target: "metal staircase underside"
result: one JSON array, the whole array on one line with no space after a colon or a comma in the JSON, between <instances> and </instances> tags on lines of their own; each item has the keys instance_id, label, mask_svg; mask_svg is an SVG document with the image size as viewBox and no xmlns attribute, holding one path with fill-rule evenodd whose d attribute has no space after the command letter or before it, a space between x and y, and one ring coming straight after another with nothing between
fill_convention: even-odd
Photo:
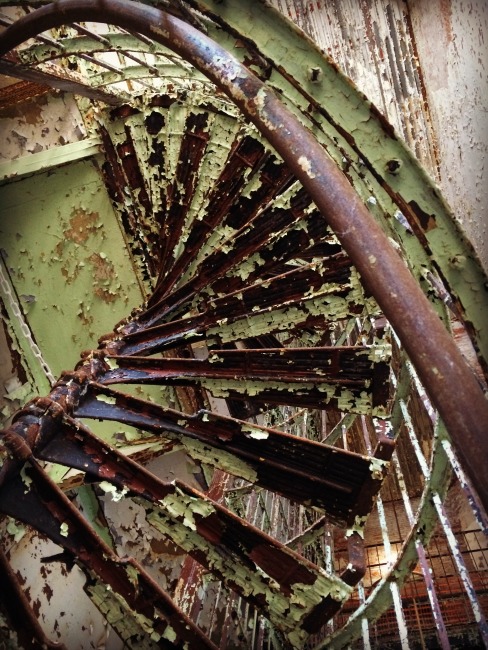
<instances>
[{"instance_id":1,"label":"metal staircase underside","mask_svg":"<svg viewBox=\"0 0 488 650\"><path fill-rule=\"evenodd\" d=\"M349 597L365 572L363 529L384 484L396 485L411 461L399 449L393 470L390 463L398 437L420 430L427 456L419 493L422 498L408 538L392 570L399 585L413 567L420 534L426 543L435 523L432 494L443 496L450 476L442 445L452 444L486 507L488 486L475 478L484 464L487 406L483 391L487 355L485 298L479 289L486 279L475 255L432 183L371 104L297 30L264 5L242 2L139 3L62 0L25 16L0 36L1 72L74 92L99 103L93 128L104 155L100 170L146 301L100 339L98 349L85 351L74 371L64 371L50 393L27 404L2 433L5 450L0 477L0 511L41 531L62 548L61 561L78 565L87 577L87 591L128 647L227 647L199 626L176 594L158 584L137 558L120 556L82 515L69 488L100 483L116 499L127 497L143 508L148 528L159 532L267 619L281 647L341 647L359 634L360 620L354 616L330 638L325 627ZM26 648L48 642L2 552L4 607ZM162 480L143 466L177 446L198 466L199 488L180 479ZM332 525L343 531L350 560L342 571L333 570L313 548L319 534ZM97 421L122 423L150 448L145 458L121 449L113 428L97 433ZM263 526L252 520L253 499L262 492L290 511ZM479 361L465 362L448 330L452 320L465 326ZM369 600L371 617L377 616L392 602L386 578ZM73 468L71 482L53 481L43 461ZM296 539L282 535L292 511L302 518ZM416 374L441 417L429 418L428 402ZM117 29L93 30L92 22L117 25ZM248 496L237 507L232 498L240 491ZM107 55L119 56L119 67ZM271 24L274 38L265 39Z\"/></svg>"}]
</instances>

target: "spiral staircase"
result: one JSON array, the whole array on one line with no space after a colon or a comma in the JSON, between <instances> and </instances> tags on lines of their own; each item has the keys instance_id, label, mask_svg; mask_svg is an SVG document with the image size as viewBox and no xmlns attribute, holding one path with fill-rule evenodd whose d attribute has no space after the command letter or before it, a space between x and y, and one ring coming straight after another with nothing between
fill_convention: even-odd
<instances>
[{"instance_id":1,"label":"spiral staircase","mask_svg":"<svg viewBox=\"0 0 488 650\"><path fill-rule=\"evenodd\" d=\"M432 533L447 519L443 503L452 482L461 485L482 531L486 529L486 481L481 478L486 448L486 320L485 276L473 250L427 175L378 112L301 32L264 4L230 2L104 3L63 0L28 13L0 35L1 72L38 84L76 93L86 132L83 161L64 169L51 205L63 202L66 183L93 182L92 199L74 204L58 238L40 255L24 248L22 228L34 228L32 217L21 224L15 214L4 222L3 286L5 311L27 331L27 346L46 371L38 393L9 419L3 432L3 464L0 475L0 511L5 515L1 581L6 634L22 647L59 647L42 626L15 570L10 567L12 522L23 522L62 548L44 562L60 562L84 575L84 589L126 648L337 648L365 642L365 629L384 613L394 612L402 635L407 626L399 592L416 572L423 578L437 622L438 647L450 647L426 557ZM28 333L36 317L19 298L28 274L64 278L66 296L77 293L81 277L93 291L65 313L100 339L54 381L40 341ZM127 547L117 511L134 507L143 520L139 543ZM387 532L390 503L401 503L404 536L395 558ZM374 581L367 541L379 531L387 569ZM471 599L480 639L488 638L481 597ZM113 332L100 329L97 309L113 315ZM109 197L98 210L98 191ZM464 344L462 356L452 333Z\"/></svg>"}]
</instances>

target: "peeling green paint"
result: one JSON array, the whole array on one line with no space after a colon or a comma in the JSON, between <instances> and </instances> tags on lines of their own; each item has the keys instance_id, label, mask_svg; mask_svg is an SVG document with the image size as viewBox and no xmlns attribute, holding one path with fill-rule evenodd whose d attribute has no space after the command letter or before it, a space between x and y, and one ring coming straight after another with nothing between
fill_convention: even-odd
<instances>
[{"instance_id":1,"label":"peeling green paint","mask_svg":"<svg viewBox=\"0 0 488 650\"><path fill-rule=\"evenodd\" d=\"M6 528L7 533L12 537L15 543L20 542L26 533L27 531L23 525L18 523L13 519L9 516L8 521Z\"/></svg>"},{"instance_id":2,"label":"peeling green paint","mask_svg":"<svg viewBox=\"0 0 488 650\"><path fill-rule=\"evenodd\" d=\"M367 520L367 516L361 516L357 515L355 519L354 525L345 532L345 537L349 537L356 533L360 535L360 537L364 539L364 527Z\"/></svg>"},{"instance_id":3,"label":"peeling green paint","mask_svg":"<svg viewBox=\"0 0 488 650\"><path fill-rule=\"evenodd\" d=\"M242 43L236 49L234 33L239 33L251 43L256 43L258 52L270 64L271 74L268 84L279 91L281 98L326 147L340 167L345 157L354 176L355 187L365 200L373 196L377 203L373 212L387 232L393 232L405 252L406 259L415 276L420 280L423 266L437 268L454 293L458 295L468 320L474 324L473 335L484 357L488 359L488 341L484 336L484 323L488 300L478 290L488 282L480 264L458 224L441 198L438 190L404 144L384 126L378 114L364 97L310 41L304 41L300 31L271 7L247 1L228 0L224 10L218 0L199 0L195 4L204 12L221 16L231 28L228 32L210 21L207 25L208 34L242 61L248 54ZM400 209L404 214L414 202L420 208L419 215L432 215L437 227L425 230L426 249L392 216ZM400 173L393 175L385 171L387 162L394 159L400 162ZM321 84L310 82L309 68L322 70ZM468 262L461 276L452 259L465 258ZM429 299L442 311L442 306L427 292ZM309 105L313 105L313 126L310 119ZM283 64L286 60L286 73Z\"/></svg>"},{"instance_id":4,"label":"peeling green paint","mask_svg":"<svg viewBox=\"0 0 488 650\"><path fill-rule=\"evenodd\" d=\"M55 375L76 364L80 350L95 348L98 337L113 328L113 324L127 314L128 304L139 304L141 295L137 284L101 178L91 163L79 162L61 168L52 173L29 178L0 187L0 195L2 204L0 234L8 259L16 260L20 267L10 275L17 294L34 295L38 298L27 314L27 320L47 362ZM104 259L94 252L110 232L110 259ZM113 291L113 283L116 277L124 288L117 296ZM22 249L28 252L24 255L19 254ZM102 222L103 229L96 228ZM31 227L34 220L37 228Z\"/></svg>"},{"instance_id":5,"label":"peeling green paint","mask_svg":"<svg viewBox=\"0 0 488 650\"><path fill-rule=\"evenodd\" d=\"M76 497L81 506L84 515L98 534L108 546L113 548L113 541L107 526L102 523L100 515L101 513L101 506L93 490L92 486L84 485L78 488Z\"/></svg>"},{"instance_id":6,"label":"peeling green paint","mask_svg":"<svg viewBox=\"0 0 488 650\"><path fill-rule=\"evenodd\" d=\"M369 469L370 469L373 478L378 480L382 480L386 474L390 464L389 461L386 461L372 457Z\"/></svg>"},{"instance_id":7,"label":"peeling green paint","mask_svg":"<svg viewBox=\"0 0 488 650\"><path fill-rule=\"evenodd\" d=\"M128 492L128 489L125 488L119 491L113 484L107 481L103 481L98 485L104 492L111 495L111 499L116 502L124 498Z\"/></svg>"},{"instance_id":8,"label":"peeling green paint","mask_svg":"<svg viewBox=\"0 0 488 650\"><path fill-rule=\"evenodd\" d=\"M252 313L241 319L225 323L221 323L219 327L209 327L206 338L211 342L214 338L223 342L244 339L253 336L289 330L296 326L306 324L307 318L316 316L331 321L349 317L351 313L351 307L361 305L365 307L371 315L380 313L374 300L366 297L360 284L358 274L353 270L351 277L351 288L332 284L325 284L319 291L315 292L313 298L302 300L299 304L272 310L262 310L258 313ZM343 297L333 293L343 292L346 287L349 292Z\"/></svg>"},{"instance_id":9,"label":"peeling green paint","mask_svg":"<svg viewBox=\"0 0 488 650\"><path fill-rule=\"evenodd\" d=\"M427 267L435 272L437 263L445 275L445 255L450 255L447 265L463 298L464 306L479 324L481 322L481 301L471 300L482 284L471 287L473 295L461 287L463 280L461 273L467 269L468 282L479 281L479 274L472 257L462 242L453 254L448 249L453 237L449 224L440 226L434 222L440 216L430 211L433 207L441 212L445 206L439 207L435 191L425 181L402 147L393 139L386 141L384 132L378 142L371 135L381 130L371 113L371 107L351 88L329 64L314 65L316 53L311 46L298 49L291 28L283 26L280 21L278 29L283 31L283 41L274 45L265 40L265 33L271 26L270 20L275 14L260 6L255 11L267 17L252 35L265 50L273 46L273 56L289 57L290 52L299 52L291 66L299 66L296 81L281 77L277 68L272 73L270 85L285 91L285 101L292 102L294 112L310 125L308 95L315 97L327 85L338 91L338 97L327 95L323 103L333 116L338 111L341 125L348 130L355 140L354 145L338 136L333 121L315 107L315 122L312 129L336 160L352 164L347 174L397 247L403 250L404 256L429 297L444 315L426 273ZM282 308L268 311L254 306L250 315L234 321L230 318L219 319L218 326L208 331L215 341L233 342L235 340L264 334L292 331L294 327L307 326L307 319L315 315L335 321L347 318L365 303L370 313L379 313L373 300L365 299L357 277L346 286L325 284L317 290L305 292L305 301L299 305L284 305ZM160 111L170 117L172 126L162 133L168 152L160 177L150 177L157 166L150 166L143 157L147 156L147 142L143 140L142 115L112 126L113 143L123 145L129 129L154 209L142 225L138 223L134 236L149 245L150 236L158 232L154 223L156 209L162 207L160 185L164 184L164 192L178 169L180 136L183 131L184 117L188 114L188 106L181 103L168 111ZM206 158L199 172L202 179L193 196L183 235L169 254L174 261L184 252L190 225L201 218L210 201L207 190L217 180L219 172L224 167L227 153L224 142L234 136L240 127L231 109L227 109L226 120L216 119L212 128L221 138L216 156ZM295 582L290 602L297 606L286 611L272 579L257 566L253 578L257 582L246 586L248 593L261 594L265 583L274 619L283 626L288 618L292 625L301 621L302 609L320 601L321 593L341 601L351 592L339 582L316 587ZM163 499L161 505L178 523L168 523L163 514L152 512L148 517L167 532L170 529L177 543L186 543L191 551L196 548L208 553L207 546L192 536L196 534L196 517L206 517L213 513L209 502L196 500L181 493ZM67 283L75 283L89 264L98 268L97 282L92 285L98 297L112 303L122 286L116 277L114 285L108 277L113 275L109 253L95 253L86 260L77 261L76 267L66 261L66 251L55 249L55 254L42 260L55 268L58 264ZM404 216L395 208L399 203L392 200L370 169L389 170L385 155L398 162L396 178L388 178L390 190L404 194L410 200L420 201L420 214L428 219L426 251L412 236L412 228L399 217ZM237 467L237 460L220 451L217 452L186 438L182 440L192 457L214 463L216 467L234 467L236 474L253 480L252 471L243 463ZM373 412L385 416L386 410L372 410L367 390L356 396L351 391L341 391L340 396L325 382L312 385L325 393L324 401L336 398L338 407L344 410L357 410L359 413ZM217 246L231 256L235 229L224 225L219 233L209 235L193 263L185 270L184 282L197 273L199 263ZM259 253L247 258L228 275L246 281L259 274L265 262ZM212 382L205 379L204 385L214 394L226 396L229 390L241 390L243 382ZM18 281L24 281L25 267L31 271L35 266L30 247L24 241L19 251L23 266L18 266ZM80 300L76 314L87 328L93 326L94 306ZM71 223L64 234L72 241L76 257L85 243L84 233L73 230ZM297 647L302 647L306 635L286 622L290 640ZM222 13L255 10L250 3L241 3L239 8L234 0L230 0ZM388 345L367 352L372 362L388 358ZM370 470L374 478L382 477L387 464L381 461L372 460ZM142 203L134 196L124 196L120 208L129 211L135 205L140 208ZM230 566L220 564L220 558L212 558L218 571L224 571L230 583L235 578ZM249 381L247 389L249 396L259 395L263 391L263 383ZM242 196L251 196L257 180L250 174ZM250 437L264 439L268 436L258 428L246 427ZM359 518L348 534L363 533L364 518ZM114 495L114 501L124 496L108 483L101 487ZM312 162L303 157L299 162L307 173L313 173ZM157 642L161 636L152 630L150 621L144 621L148 633ZM363 161L358 157L358 148L368 152L366 174ZM259 110L266 101L266 90L255 99ZM445 247L442 257L432 264L429 245L437 258L437 253ZM169 627L162 636L172 642L176 635ZM307 220L300 220L294 228L307 232ZM288 387L297 394L306 384L296 383ZM118 622L115 606L106 617ZM266 382L266 388L282 388L282 384ZM210 362L222 361L215 353L210 355ZM129 79L136 71L127 69L125 79ZM220 39L230 41L230 36L221 32ZM276 204L286 205L286 198L280 197ZM182 191L182 184L174 183L175 190ZM97 81L110 82L106 74ZM211 1L202 4L213 6L221 3ZM269 287L269 282L262 282L263 291ZM133 584L138 577L129 571ZM244 572L239 577L245 583L247 574ZM196 104L196 94L187 102ZM61 534L69 533L62 523ZM243 43L237 46L246 55ZM304 91L300 96L299 84L302 83ZM56 308L64 317L63 306ZM340 112L345 104L350 111ZM111 398L100 399L112 404ZM308 86L302 78L306 73ZM202 91L200 97L209 100ZM372 256L372 266L378 261ZM324 78L332 83L322 84ZM430 190L434 197L425 195Z\"/></svg>"},{"instance_id":10,"label":"peeling green paint","mask_svg":"<svg viewBox=\"0 0 488 650\"><path fill-rule=\"evenodd\" d=\"M90 582L86 585L85 590L94 603L127 646L134 649L140 648L144 650L157 650L160 646L150 637L154 633L152 621L142 615L135 613L121 596L110 589L90 571Z\"/></svg>"},{"instance_id":11,"label":"peeling green paint","mask_svg":"<svg viewBox=\"0 0 488 650\"><path fill-rule=\"evenodd\" d=\"M103 402L110 404L115 404L116 402L115 398L113 397L101 394L97 396L97 400Z\"/></svg>"},{"instance_id":12,"label":"peeling green paint","mask_svg":"<svg viewBox=\"0 0 488 650\"><path fill-rule=\"evenodd\" d=\"M252 483L257 483L257 473L251 466L224 450L216 450L202 442L185 436L178 436L178 440L180 440L188 454L195 459L216 468L221 468L233 475L238 476Z\"/></svg>"},{"instance_id":13,"label":"peeling green paint","mask_svg":"<svg viewBox=\"0 0 488 650\"><path fill-rule=\"evenodd\" d=\"M26 466L24 465L20 471L20 475L25 486L25 490L23 491L27 494L30 490L32 485L32 479L26 472Z\"/></svg>"},{"instance_id":14,"label":"peeling green paint","mask_svg":"<svg viewBox=\"0 0 488 650\"><path fill-rule=\"evenodd\" d=\"M359 392L335 385L326 383L288 382L284 384L280 382L247 380L243 386L242 380L237 380L226 379L225 381L202 378L199 383L215 397L229 397L231 393L244 394L250 397L258 396L266 402L266 391L277 391L282 393L284 400L287 393L298 395L306 395L307 390L317 389L322 395L319 402L323 408L331 402L340 410L366 414L373 414L379 417L388 415L388 410L383 406L373 406L371 395L365 390Z\"/></svg>"},{"instance_id":15,"label":"peeling green paint","mask_svg":"<svg viewBox=\"0 0 488 650\"><path fill-rule=\"evenodd\" d=\"M290 598L285 597L276 582L268 577L264 570L253 570L231 553L220 554L217 546L210 544L197 533L194 527L194 515L202 510L202 504L195 500L184 498L182 502L180 494L180 500L171 499L168 505L167 514L163 509L166 500L160 502L161 509L146 506L148 522L159 531L168 536L185 551L203 553L211 569L232 585L238 585L243 595L265 599L267 611L271 622L286 632L291 643L296 647L300 647L309 634L299 628L300 623L310 610L328 596L341 602L350 595L352 588L345 584L340 579L329 576L320 570L316 573L313 585L294 582L291 586ZM207 512L206 503L202 512Z\"/></svg>"}]
</instances>

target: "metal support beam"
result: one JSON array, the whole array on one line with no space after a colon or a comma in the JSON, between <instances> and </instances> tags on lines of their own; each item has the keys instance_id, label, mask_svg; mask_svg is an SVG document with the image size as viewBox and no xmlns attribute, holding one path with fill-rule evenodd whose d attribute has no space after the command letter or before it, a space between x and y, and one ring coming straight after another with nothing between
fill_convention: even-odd
<instances>
[{"instance_id":1,"label":"metal support beam","mask_svg":"<svg viewBox=\"0 0 488 650\"><path fill-rule=\"evenodd\" d=\"M66 92L70 92L90 99L103 102L109 105L117 106L123 103L126 98L124 94L118 96L106 91L92 88L85 84L74 78L74 73L59 69L46 72L3 59L0 62L0 74L30 81Z\"/></svg>"}]
</instances>

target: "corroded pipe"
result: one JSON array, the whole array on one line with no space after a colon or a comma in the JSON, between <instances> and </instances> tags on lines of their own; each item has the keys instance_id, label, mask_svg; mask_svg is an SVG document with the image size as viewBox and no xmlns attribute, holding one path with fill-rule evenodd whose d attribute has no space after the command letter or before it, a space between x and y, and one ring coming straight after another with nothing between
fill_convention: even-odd
<instances>
[{"instance_id":1,"label":"corroded pipe","mask_svg":"<svg viewBox=\"0 0 488 650\"><path fill-rule=\"evenodd\" d=\"M465 467L477 487L484 506L488 511L488 486L485 463L488 456L488 404L476 378L464 361L454 342L403 262L345 177L311 133L299 122L267 86L217 43L184 22L158 9L127 0L61 0L33 12L10 27L0 36L0 55L41 32L70 22L87 21L109 23L140 33L172 49L190 62L223 90L267 139L306 188L336 234L358 270L364 283L372 293L399 336L432 400L444 421Z\"/></svg>"}]
</instances>

